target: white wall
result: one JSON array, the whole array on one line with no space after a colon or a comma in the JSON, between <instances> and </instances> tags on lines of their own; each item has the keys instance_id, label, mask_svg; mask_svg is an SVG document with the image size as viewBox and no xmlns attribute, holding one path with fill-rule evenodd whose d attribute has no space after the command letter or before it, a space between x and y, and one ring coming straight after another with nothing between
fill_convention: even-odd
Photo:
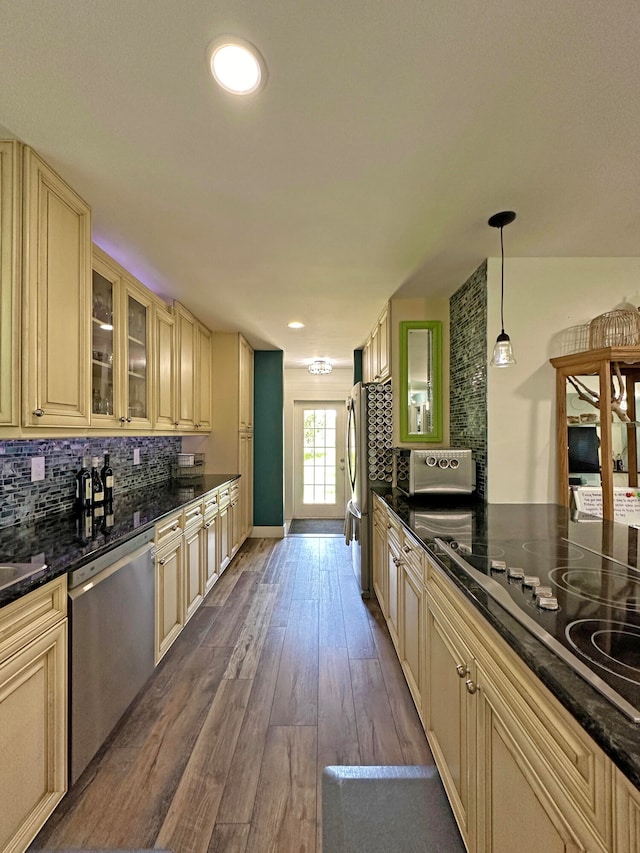
<instances>
[{"instance_id":1,"label":"white wall","mask_svg":"<svg viewBox=\"0 0 640 853\"><path fill-rule=\"evenodd\" d=\"M563 330L588 322L596 316L627 302L640 307L640 258L547 259L507 258L505 262L505 330L511 338L518 365L504 369L488 368L488 498L489 503L552 502L556 501L555 394L555 372L548 359L563 354ZM488 319L487 340L489 357L500 329L500 258L489 258L488 263Z\"/></svg>"},{"instance_id":2,"label":"white wall","mask_svg":"<svg viewBox=\"0 0 640 853\"><path fill-rule=\"evenodd\" d=\"M345 405L353 384L353 369L334 369L332 373L326 376L313 376L305 369L296 369L290 368L284 370L284 461L285 493L285 519L287 523L293 518L293 459L294 443L293 439L294 421L294 404L296 400L315 401L344 401Z\"/></svg>"}]
</instances>

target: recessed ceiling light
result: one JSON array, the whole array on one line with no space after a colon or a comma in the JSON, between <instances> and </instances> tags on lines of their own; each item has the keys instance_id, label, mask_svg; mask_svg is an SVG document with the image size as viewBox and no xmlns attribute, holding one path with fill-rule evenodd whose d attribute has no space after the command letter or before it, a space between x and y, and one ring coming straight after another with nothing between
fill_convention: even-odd
<instances>
[{"instance_id":1,"label":"recessed ceiling light","mask_svg":"<svg viewBox=\"0 0 640 853\"><path fill-rule=\"evenodd\" d=\"M288 324L289 329L290 328L295 329L299 329L304 327L304 323L297 321L293 321Z\"/></svg>"},{"instance_id":2,"label":"recessed ceiling light","mask_svg":"<svg viewBox=\"0 0 640 853\"><path fill-rule=\"evenodd\" d=\"M211 73L218 84L228 92L241 95L253 93L264 86L266 81L266 65L263 58L257 49L246 40L233 36L222 36L217 38L209 45L207 53Z\"/></svg>"}]
</instances>

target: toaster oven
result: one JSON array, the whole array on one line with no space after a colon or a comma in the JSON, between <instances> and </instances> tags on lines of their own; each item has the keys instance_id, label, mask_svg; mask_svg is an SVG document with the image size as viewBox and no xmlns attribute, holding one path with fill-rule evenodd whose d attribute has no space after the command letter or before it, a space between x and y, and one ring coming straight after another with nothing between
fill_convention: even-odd
<instances>
[{"instance_id":1,"label":"toaster oven","mask_svg":"<svg viewBox=\"0 0 640 853\"><path fill-rule=\"evenodd\" d=\"M396 460L396 487L409 496L429 494L470 494L474 491L476 483L475 466L470 449L454 448L420 450L400 448L394 448Z\"/></svg>"}]
</instances>

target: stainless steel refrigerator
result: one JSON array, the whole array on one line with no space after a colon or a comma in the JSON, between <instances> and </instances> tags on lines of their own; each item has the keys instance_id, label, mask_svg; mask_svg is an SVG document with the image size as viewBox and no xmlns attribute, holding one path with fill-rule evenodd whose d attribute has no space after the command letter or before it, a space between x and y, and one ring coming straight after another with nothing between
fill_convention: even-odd
<instances>
[{"instance_id":1,"label":"stainless steel refrigerator","mask_svg":"<svg viewBox=\"0 0 640 853\"><path fill-rule=\"evenodd\" d=\"M392 482L392 409L391 386L357 383L352 389L347 405L347 459L351 497L347 504L345 527L346 542L350 545L353 566L363 597L370 597L372 590L371 563L371 502L370 487L377 482Z\"/></svg>"}]
</instances>

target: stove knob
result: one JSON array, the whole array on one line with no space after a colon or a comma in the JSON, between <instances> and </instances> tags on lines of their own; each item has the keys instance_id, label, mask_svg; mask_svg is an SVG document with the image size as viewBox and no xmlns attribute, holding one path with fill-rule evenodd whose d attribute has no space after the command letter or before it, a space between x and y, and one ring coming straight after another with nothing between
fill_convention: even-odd
<instances>
[{"instance_id":1,"label":"stove knob","mask_svg":"<svg viewBox=\"0 0 640 853\"><path fill-rule=\"evenodd\" d=\"M498 572L502 572L506 571L506 563L503 561L495 560L491 560L491 564L490 566L492 571Z\"/></svg>"},{"instance_id":2,"label":"stove knob","mask_svg":"<svg viewBox=\"0 0 640 853\"><path fill-rule=\"evenodd\" d=\"M512 567L508 567L507 571L507 575L509 579L520 581L524 580L524 570L520 568Z\"/></svg>"},{"instance_id":3,"label":"stove knob","mask_svg":"<svg viewBox=\"0 0 640 853\"><path fill-rule=\"evenodd\" d=\"M543 610L554 611L559 609L558 599L554 596L541 596L536 598L536 602L538 607Z\"/></svg>"},{"instance_id":4,"label":"stove knob","mask_svg":"<svg viewBox=\"0 0 640 853\"><path fill-rule=\"evenodd\" d=\"M472 554L472 547L469 545L465 543L456 543L459 551L461 553L468 554Z\"/></svg>"},{"instance_id":5,"label":"stove knob","mask_svg":"<svg viewBox=\"0 0 640 853\"><path fill-rule=\"evenodd\" d=\"M459 466L459 461L457 458L453 458L452 460L451 458L449 465L451 469L457 469Z\"/></svg>"},{"instance_id":6,"label":"stove knob","mask_svg":"<svg viewBox=\"0 0 640 853\"><path fill-rule=\"evenodd\" d=\"M523 579L523 587L530 588L534 588L539 587L540 583L539 577L530 575L525 575Z\"/></svg>"},{"instance_id":7,"label":"stove knob","mask_svg":"<svg viewBox=\"0 0 640 853\"><path fill-rule=\"evenodd\" d=\"M449 460L445 458L440 458L438 462L438 466L442 469L445 469L449 467Z\"/></svg>"},{"instance_id":8,"label":"stove knob","mask_svg":"<svg viewBox=\"0 0 640 853\"><path fill-rule=\"evenodd\" d=\"M553 589L549 586L541 586L539 585L536 589L534 594L536 598L541 597L548 597L553 595Z\"/></svg>"},{"instance_id":9,"label":"stove knob","mask_svg":"<svg viewBox=\"0 0 640 853\"><path fill-rule=\"evenodd\" d=\"M427 456L425 460L425 463L428 467L432 467L436 466L437 462L436 458L433 456Z\"/></svg>"}]
</instances>

